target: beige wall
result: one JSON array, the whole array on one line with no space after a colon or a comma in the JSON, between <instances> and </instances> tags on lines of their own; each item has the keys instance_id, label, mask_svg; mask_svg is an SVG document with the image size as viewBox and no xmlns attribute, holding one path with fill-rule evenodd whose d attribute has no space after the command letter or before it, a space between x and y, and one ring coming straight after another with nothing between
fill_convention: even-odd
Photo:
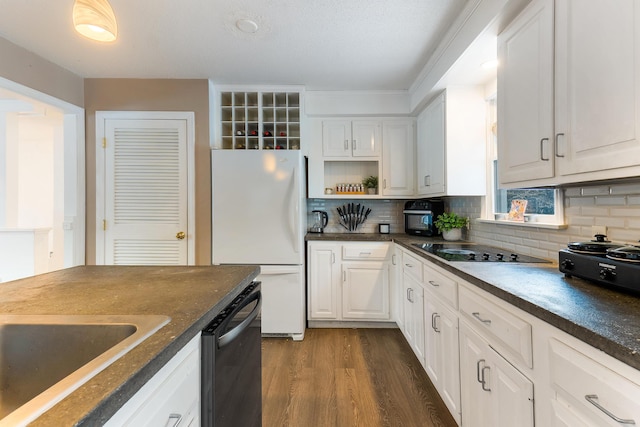
<instances>
[{"instance_id":1,"label":"beige wall","mask_svg":"<svg viewBox=\"0 0 640 427\"><path fill-rule=\"evenodd\" d=\"M6 79L78 106L82 107L84 103L83 86L83 78L2 38L0 38L0 76Z\"/></svg>"},{"instance_id":2,"label":"beige wall","mask_svg":"<svg viewBox=\"0 0 640 427\"><path fill-rule=\"evenodd\" d=\"M95 111L193 111L195 115L195 183L196 251L195 258L198 265L211 265L211 191L209 137L209 101L207 80L151 79L85 79L84 92L84 102L86 117L86 169L87 215L86 254L87 264L95 264L95 231L96 164Z\"/></svg>"}]
</instances>

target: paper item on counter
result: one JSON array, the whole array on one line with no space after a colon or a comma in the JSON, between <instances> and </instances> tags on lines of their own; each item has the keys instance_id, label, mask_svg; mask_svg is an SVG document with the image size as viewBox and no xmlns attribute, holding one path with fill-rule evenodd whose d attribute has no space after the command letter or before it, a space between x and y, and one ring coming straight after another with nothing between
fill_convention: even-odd
<instances>
[{"instance_id":1,"label":"paper item on counter","mask_svg":"<svg viewBox=\"0 0 640 427\"><path fill-rule=\"evenodd\" d=\"M511 203L511 208L508 214L507 220L511 221L520 222L525 222L525 213L527 205L527 200L522 200L514 199Z\"/></svg>"}]
</instances>

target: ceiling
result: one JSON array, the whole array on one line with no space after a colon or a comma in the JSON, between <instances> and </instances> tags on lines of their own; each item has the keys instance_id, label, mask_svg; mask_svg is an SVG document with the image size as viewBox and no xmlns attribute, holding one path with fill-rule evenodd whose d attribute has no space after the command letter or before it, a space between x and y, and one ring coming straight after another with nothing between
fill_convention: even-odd
<instances>
[{"instance_id":1,"label":"ceiling","mask_svg":"<svg viewBox=\"0 0 640 427\"><path fill-rule=\"evenodd\" d=\"M85 78L162 78L209 79L218 84L300 84L311 90L382 90L409 89L444 35L468 0L146 0L110 0L118 23L118 41L108 44L93 42L77 34L72 27L72 0L0 0L0 36ZM243 33L235 24L240 19L250 19L258 25L256 33Z\"/></svg>"}]
</instances>

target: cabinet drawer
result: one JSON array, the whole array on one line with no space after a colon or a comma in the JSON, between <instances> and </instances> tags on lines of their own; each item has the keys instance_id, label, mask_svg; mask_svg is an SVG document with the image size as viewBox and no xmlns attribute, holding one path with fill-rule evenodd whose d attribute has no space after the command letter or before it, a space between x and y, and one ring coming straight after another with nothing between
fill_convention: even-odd
<instances>
[{"instance_id":1,"label":"cabinet drawer","mask_svg":"<svg viewBox=\"0 0 640 427\"><path fill-rule=\"evenodd\" d=\"M386 260L389 249L389 244L385 242L379 243L371 243L343 244L342 253L343 260Z\"/></svg>"},{"instance_id":2,"label":"cabinet drawer","mask_svg":"<svg viewBox=\"0 0 640 427\"><path fill-rule=\"evenodd\" d=\"M567 406L584 417L595 420L601 420L616 425L633 424L629 421L634 420L636 425L640 424L640 385L633 382L590 358L584 354L553 338L550 341L550 355L551 381L558 394L558 400L567 399ZM613 421L615 416L619 419L619 424Z\"/></svg>"},{"instance_id":3,"label":"cabinet drawer","mask_svg":"<svg viewBox=\"0 0 640 427\"><path fill-rule=\"evenodd\" d=\"M402 255L403 272L408 274L422 283L423 265L420 259L406 252L403 252Z\"/></svg>"},{"instance_id":4,"label":"cabinet drawer","mask_svg":"<svg viewBox=\"0 0 640 427\"><path fill-rule=\"evenodd\" d=\"M506 309L471 291L461 286L459 293L459 301L460 311L471 320L476 329L485 333L498 340L502 347L519 361L524 363L529 368L533 368L532 343L532 336L531 325L510 312Z\"/></svg>"},{"instance_id":5,"label":"cabinet drawer","mask_svg":"<svg viewBox=\"0 0 640 427\"><path fill-rule=\"evenodd\" d=\"M439 271L438 267L427 265L423 265L423 276L426 287L438 295L443 298L443 300L456 309L458 308L458 287L457 282L443 272Z\"/></svg>"}]
</instances>

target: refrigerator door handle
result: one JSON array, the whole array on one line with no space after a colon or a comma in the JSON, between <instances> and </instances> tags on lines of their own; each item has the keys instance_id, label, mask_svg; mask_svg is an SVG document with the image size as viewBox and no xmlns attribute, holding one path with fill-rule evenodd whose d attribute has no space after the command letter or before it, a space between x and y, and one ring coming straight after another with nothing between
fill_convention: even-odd
<instances>
[{"instance_id":1,"label":"refrigerator door handle","mask_svg":"<svg viewBox=\"0 0 640 427\"><path fill-rule=\"evenodd\" d=\"M291 234L293 241L293 247L295 253L300 253L299 240L296 236L297 236L297 230L299 230L300 222L300 205L301 201L296 190L298 187L298 168L294 166L292 175L293 187L291 193L292 197L293 213L293 221L289 221L294 225L291 230Z\"/></svg>"}]
</instances>

